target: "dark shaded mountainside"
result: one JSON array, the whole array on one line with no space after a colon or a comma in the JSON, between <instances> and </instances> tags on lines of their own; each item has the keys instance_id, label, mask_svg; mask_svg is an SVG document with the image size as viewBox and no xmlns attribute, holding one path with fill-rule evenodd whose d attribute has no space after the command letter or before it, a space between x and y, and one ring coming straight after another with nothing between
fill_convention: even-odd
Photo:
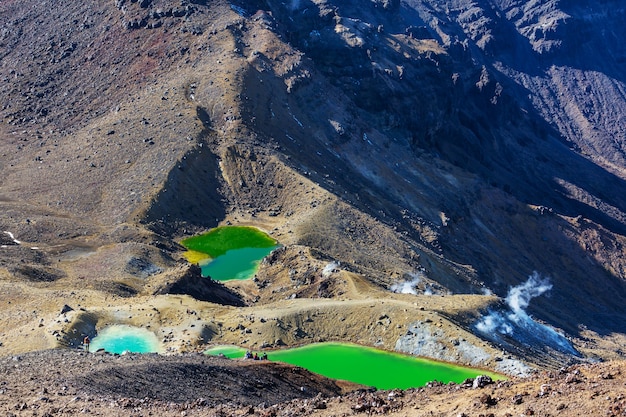
<instances>
[{"instance_id":1,"label":"dark shaded mountainside","mask_svg":"<svg viewBox=\"0 0 626 417\"><path fill-rule=\"evenodd\" d=\"M12 232L1 237L0 269L6 282L25 282L37 288L82 288L124 297L155 293L148 278L176 268L181 249L175 241L228 220L265 227L287 248L306 247L309 258L335 263L385 291L407 283L416 295L491 294L503 297L535 272L549 279L550 293L525 304L536 319L560 329L586 357L621 358L626 319L626 50L624 46L626 9L620 1L411 0L219 1L120 0L37 2L0 1L0 135L0 231ZM241 298L248 305L285 298L340 296L341 283L309 276L304 264L284 266L297 290L257 288L257 297ZM503 333L482 335L508 351L543 364L552 362L544 344ZM476 333L471 323L488 309L447 317L462 327ZM506 309L505 302L493 302L488 311Z\"/></svg>"}]
</instances>

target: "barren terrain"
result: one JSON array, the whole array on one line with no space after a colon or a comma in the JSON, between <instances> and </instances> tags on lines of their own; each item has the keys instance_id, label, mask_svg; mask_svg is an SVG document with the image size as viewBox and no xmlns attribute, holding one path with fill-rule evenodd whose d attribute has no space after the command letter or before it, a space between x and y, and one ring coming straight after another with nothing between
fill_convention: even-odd
<instances>
[{"instance_id":1,"label":"barren terrain","mask_svg":"<svg viewBox=\"0 0 626 417\"><path fill-rule=\"evenodd\" d=\"M183 352L189 360L209 345L230 343L252 348L290 346L325 340L349 341L524 376L540 372L532 382L494 387L495 404L456 386L407 393L395 415L427 412L505 415L503 404L518 393L524 399L506 412L574 415L574 399L584 391L581 413L623 413L623 364L626 341L626 249L625 92L624 8L615 0L573 2L391 0L228 1L110 0L41 2L0 0L0 355L8 384L15 355L25 358L19 370L30 369L44 358L63 358L81 367L136 361L172 366ZM216 225L255 225L283 245L263 261L255 279L221 284L201 277L197 266L186 263L179 241ZM109 324L132 324L153 330L163 344L163 356L112 358L75 353L85 334L92 337ZM0 401L15 413L60 412L62 399L20 401L24 386L4 390ZM329 412L307 406L293 413L349 414L360 400L388 393L361 393L328 401ZM74 412L91 408L106 415L110 395L85 391L84 382L76 388ZM559 368L582 365L580 381L537 396L542 384L558 385L575 371ZM273 413L241 396L224 414L242 414L249 405L254 413ZM156 394L152 412L169 401ZM286 388L281 403L298 395ZM175 405L168 413L190 412Z\"/></svg>"}]
</instances>

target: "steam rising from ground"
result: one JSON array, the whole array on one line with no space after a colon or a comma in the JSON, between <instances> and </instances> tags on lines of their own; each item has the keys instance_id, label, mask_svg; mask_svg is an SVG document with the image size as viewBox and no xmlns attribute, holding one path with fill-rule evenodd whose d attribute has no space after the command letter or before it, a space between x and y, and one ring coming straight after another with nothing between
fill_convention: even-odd
<instances>
[{"instance_id":1,"label":"steam rising from ground","mask_svg":"<svg viewBox=\"0 0 626 417\"><path fill-rule=\"evenodd\" d=\"M550 283L548 278L542 279L540 275L535 271L524 284L511 288L505 300L507 304L516 316L526 315L525 309L528 307L531 299L539 296L552 289L552 285Z\"/></svg>"},{"instance_id":2,"label":"steam rising from ground","mask_svg":"<svg viewBox=\"0 0 626 417\"><path fill-rule=\"evenodd\" d=\"M340 265L340 263L336 262L330 262L324 267L322 271L322 275L324 278L328 278L332 273L338 272Z\"/></svg>"},{"instance_id":3,"label":"steam rising from ground","mask_svg":"<svg viewBox=\"0 0 626 417\"><path fill-rule=\"evenodd\" d=\"M433 295L438 292L437 289L433 288L432 285L428 284L426 280L426 275L421 271L406 274L409 276L408 280L393 284L390 287L390 291L397 293L410 294L417 295L421 290L423 295ZM425 284L420 285L423 281Z\"/></svg>"},{"instance_id":4,"label":"steam rising from ground","mask_svg":"<svg viewBox=\"0 0 626 417\"><path fill-rule=\"evenodd\" d=\"M510 310L509 312L492 312L488 315L483 317L476 325L476 328L483 333L489 334L495 331L502 334L509 335L513 334L514 324L521 324L532 320L525 311L529 304L531 299L539 296L552 289L552 285L547 278L543 278L535 271L527 281L520 285L510 289L505 300Z\"/></svg>"},{"instance_id":5,"label":"steam rising from ground","mask_svg":"<svg viewBox=\"0 0 626 417\"><path fill-rule=\"evenodd\" d=\"M519 342L539 346L548 346L560 352L578 355L578 353L564 336L552 328L535 321L527 314L526 309L532 299L541 295L552 289L552 285L547 278L543 278L535 271L526 282L510 289L505 300L509 310L492 311L487 315L482 317L475 325L476 329L490 339L500 342L505 342L500 335L514 339Z\"/></svg>"},{"instance_id":6,"label":"steam rising from ground","mask_svg":"<svg viewBox=\"0 0 626 417\"><path fill-rule=\"evenodd\" d=\"M396 293L413 294L417 294L417 285L421 282L423 277L424 277L423 273L419 272L409 273L411 279L409 280L391 285L390 290Z\"/></svg>"}]
</instances>

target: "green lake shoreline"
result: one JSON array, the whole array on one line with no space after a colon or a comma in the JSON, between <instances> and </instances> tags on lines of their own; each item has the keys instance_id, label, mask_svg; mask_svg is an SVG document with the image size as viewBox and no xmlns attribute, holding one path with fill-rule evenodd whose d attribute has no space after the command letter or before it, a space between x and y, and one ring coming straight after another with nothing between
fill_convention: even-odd
<instances>
[{"instance_id":1,"label":"green lake shoreline","mask_svg":"<svg viewBox=\"0 0 626 417\"><path fill-rule=\"evenodd\" d=\"M202 276L218 281L243 280L252 278L255 274L262 259L280 246L277 241L269 236L264 232L252 226L220 226L205 233L182 240L181 243L188 251L184 254L189 262L198 264L201 268Z\"/></svg>"},{"instance_id":2,"label":"green lake shoreline","mask_svg":"<svg viewBox=\"0 0 626 417\"><path fill-rule=\"evenodd\" d=\"M275 350L261 350L255 353L266 353L270 361L276 361L288 363L305 368L312 372L337 380L345 380L380 389L404 389L421 387L433 381L461 383L470 378L474 378L479 375L489 375L493 380L507 379L505 376L492 371L418 357L402 353L345 342L322 342L291 348ZM220 345L206 350L205 354L216 355L222 354L232 359L243 358L247 349L232 345Z\"/></svg>"}]
</instances>

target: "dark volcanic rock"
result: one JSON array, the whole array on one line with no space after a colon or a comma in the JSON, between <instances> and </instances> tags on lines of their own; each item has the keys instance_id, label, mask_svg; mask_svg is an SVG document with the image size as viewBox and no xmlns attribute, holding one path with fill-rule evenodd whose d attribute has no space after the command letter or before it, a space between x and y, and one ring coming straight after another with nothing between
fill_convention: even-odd
<instances>
[{"instance_id":1,"label":"dark volcanic rock","mask_svg":"<svg viewBox=\"0 0 626 417\"><path fill-rule=\"evenodd\" d=\"M44 267L27 265L23 265L10 270L12 273L21 278L33 282L50 282L55 281L61 278L65 275L63 271L48 267Z\"/></svg>"},{"instance_id":2,"label":"dark volcanic rock","mask_svg":"<svg viewBox=\"0 0 626 417\"><path fill-rule=\"evenodd\" d=\"M214 407L222 403L226 397L234 405L256 405L263 402L269 405L297 398L311 398L321 393L325 396L340 394L340 389L331 381L318 377L313 379L307 370L300 368L293 368L283 364L273 363L258 364L250 366L237 366L229 360L199 355L174 358L154 358L137 365L124 361L77 378L76 383L86 387L88 392L99 395L138 399L153 398L168 402L183 403L203 398L206 406Z\"/></svg>"},{"instance_id":3,"label":"dark volcanic rock","mask_svg":"<svg viewBox=\"0 0 626 417\"><path fill-rule=\"evenodd\" d=\"M220 283L209 278L202 277L200 267L194 265L190 265L184 274L177 279L170 282L169 281L159 285L153 294L184 294L189 295L200 301L207 301L224 305L243 306L244 303L240 296Z\"/></svg>"},{"instance_id":4,"label":"dark volcanic rock","mask_svg":"<svg viewBox=\"0 0 626 417\"><path fill-rule=\"evenodd\" d=\"M0 233L0 245L5 246L12 245L16 245L19 243L16 243L14 239L10 237L11 236L4 232L2 233Z\"/></svg>"},{"instance_id":5,"label":"dark volcanic rock","mask_svg":"<svg viewBox=\"0 0 626 417\"><path fill-rule=\"evenodd\" d=\"M334 381L312 374L304 369L278 363L248 363L200 354L191 354L172 356L130 354L122 356L102 353L88 354L74 350L53 350L11 358L0 358L0 363L8 376L29 369L33 369L31 384L34 379L42 391L48 390L50 396L74 395L74 401L82 401L81 397L109 398L107 406L124 409L150 405L151 400L168 409L168 403L183 404L187 407L204 409L228 403L232 406L255 406L261 403L268 405L299 399L315 398L318 394L325 397L337 396L343 391ZM11 392L14 385L19 378L11 378Z\"/></svg>"}]
</instances>

